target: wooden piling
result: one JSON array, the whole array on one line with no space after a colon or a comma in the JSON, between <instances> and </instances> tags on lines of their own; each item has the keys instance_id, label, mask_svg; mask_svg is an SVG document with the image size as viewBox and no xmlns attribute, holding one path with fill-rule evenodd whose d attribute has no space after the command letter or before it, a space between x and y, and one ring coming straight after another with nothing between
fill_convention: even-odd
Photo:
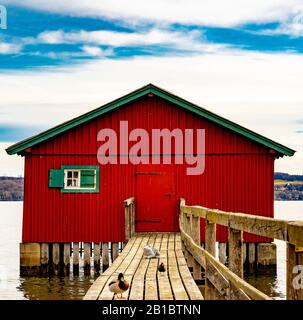
<instances>
[{"instance_id":1,"label":"wooden piling","mask_svg":"<svg viewBox=\"0 0 303 320\"><path fill-rule=\"evenodd\" d=\"M79 275L79 244L78 242L74 242L73 245L73 275Z\"/></svg>"},{"instance_id":2,"label":"wooden piling","mask_svg":"<svg viewBox=\"0 0 303 320\"><path fill-rule=\"evenodd\" d=\"M102 271L104 272L109 266L109 245L106 241L106 243L102 243Z\"/></svg>"},{"instance_id":3,"label":"wooden piling","mask_svg":"<svg viewBox=\"0 0 303 320\"><path fill-rule=\"evenodd\" d=\"M59 267L60 259L60 248L59 243L53 243L52 246L52 258L53 268L52 268L55 275L57 275L59 274L60 266Z\"/></svg>"},{"instance_id":4,"label":"wooden piling","mask_svg":"<svg viewBox=\"0 0 303 320\"><path fill-rule=\"evenodd\" d=\"M248 271L251 273L255 271L256 269L256 243L248 243L248 254L247 261Z\"/></svg>"},{"instance_id":5,"label":"wooden piling","mask_svg":"<svg viewBox=\"0 0 303 320\"><path fill-rule=\"evenodd\" d=\"M116 242L117 243L112 243L112 261L113 261L117 258L119 253L118 252L118 243Z\"/></svg>"},{"instance_id":6,"label":"wooden piling","mask_svg":"<svg viewBox=\"0 0 303 320\"><path fill-rule=\"evenodd\" d=\"M47 243L41 243L41 274L44 276L48 274L49 272L49 244Z\"/></svg>"},{"instance_id":7,"label":"wooden piling","mask_svg":"<svg viewBox=\"0 0 303 320\"><path fill-rule=\"evenodd\" d=\"M83 246L84 253L83 256L83 260L84 274L88 275L89 273L90 275L90 263L91 243L85 242Z\"/></svg>"},{"instance_id":8,"label":"wooden piling","mask_svg":"<svg viewBox=\"0 0 303 320\"><path fill-rule=\"evenodd\" d=\"M258 270L259 271L276 270L276 244L272 243L258 243L257 245L256 243L257 260L256 262Z\"/></svg>"},{"instance_id":9,"label":"wooden piling","mask_svg":"<svg viewBox=\"0 0 303 320\"><path fill-rule=\"evenodd\" d=\"M70 243L64 243L64 255L63 259L64 269L64 273L65 275L69 275L70 273L70 254L71 252L70 247Z\"/></svg>"},{"instance_id":10,"label":"wooden piling","mask_svg":"<svg viewBox=\"0 0 303 320\"><path fill-rule=\"evenodd\" d=\"M23 276L27 276L36 275L40 273L41 257L41 251L40 244L38 243L20 243L20 274Z\"/></svg>"},{"instance_id":11,"label":"wooden piling","mask_svg":"<svg viewBox=\"0 0 303 320\"><path fill-rule=\"evenodd\" d=\"M100 243L96 243L95 241L94 246L94 271L95 273L99 273L100 269Z\"/></svg>"}]
</instances>

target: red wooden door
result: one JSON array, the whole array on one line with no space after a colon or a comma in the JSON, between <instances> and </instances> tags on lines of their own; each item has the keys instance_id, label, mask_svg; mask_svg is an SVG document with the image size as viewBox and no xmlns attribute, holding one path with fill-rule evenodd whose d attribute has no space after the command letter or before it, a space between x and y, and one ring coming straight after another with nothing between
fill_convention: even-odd
<instances>
[{"instance_id":1,"label":"red wooden door","mask_svg":"<svg viewBox=\"0 0 303 320\"><path fill-rule=\"evenodd\" d=\"M174 167L171 165L156 165L151 164L147 165L138 165L135 172L136 178L136 232L171 232L178 231L178 202L176 198L175 190Z\"/></svg>"}]
</instances>

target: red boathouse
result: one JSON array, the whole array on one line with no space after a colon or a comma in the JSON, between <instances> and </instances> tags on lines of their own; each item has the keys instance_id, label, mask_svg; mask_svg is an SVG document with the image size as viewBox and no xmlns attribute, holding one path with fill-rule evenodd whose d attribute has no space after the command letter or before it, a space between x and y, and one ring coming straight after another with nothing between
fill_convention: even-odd
<instances>
[{"instance_id":1,"label":"red boathouse","mask_svg":"<svg viewBox=\"0 0 303 320\"><path fill-rule=\"evenodd\" d=\"M149 84L129 94L78 117L16 144L7 149L7 154L17 154L25 157L25 179L22 241L26 243L81 242L115 242L124 241L125 227L123 201L134 195L136 203L136 231L178 231L179 198L185 198L188 204L220 209L226 211L240 212L273 217L274 191L274 160L283 156L292 156L295 151L189 102L153 85ZM113 153L110 148L107 156L115 157L117 163L100 164L97 155L102 144L97 138L100 130L111 129L124 138L134 129L145 129L151 139L153 129L181 129L181 133L188 129L205 129L205 167L202 174L187 175L188 163L179 164L174 161L170 164L152 163L153 149L136 151L147 160L136 164L124 160L133 156L129 150L121 150L119 140ZM160 151L161 156L171 156L173 160L178 156L179 149L173 138L171 155L165 155L162 148ZM245 240L251 242L266 242L266 239L258 236L245 235ZM217 240L223 243L226 239L226 231L221 227L218 231ZM121 132L121 120L128 123L128 132ZM129 148L137 142L128 140ZM198 148L194 147L193 154L197 153ZM198 142L195 135L193 146ZM149 140L149 147L154 143Z\"/></svg>"}]
</instances>

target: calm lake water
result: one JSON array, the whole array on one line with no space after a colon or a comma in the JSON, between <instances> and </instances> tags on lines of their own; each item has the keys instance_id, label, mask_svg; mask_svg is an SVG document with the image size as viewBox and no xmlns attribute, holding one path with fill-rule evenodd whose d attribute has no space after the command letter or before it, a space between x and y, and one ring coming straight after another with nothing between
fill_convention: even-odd
<instances>
[{"instance_id":1,"label":"calm lake water","mask_svg":"<svg viewBox=\"0 0 303 320\"><path fill-rule=\"evenodd\" d=\"M59 277L29 277L23 278L19 276L19 244L21 240L22 222L22 202L0 202L0 212L1 216L0 233L0 299L46 299L50 300L57 299L81 299L95 279L91 276L85 276L81 273L79 276ZM277 299L285 299L286 285L285 279L286 275L286 247L284 242L276 240L277 248L277 274L250 276L246 278L250 283L267 294ZM284 202L280 201L275 203L275 217L280 219L295 220L303 220L303 201Z\"/></svg>"}]
</instances>

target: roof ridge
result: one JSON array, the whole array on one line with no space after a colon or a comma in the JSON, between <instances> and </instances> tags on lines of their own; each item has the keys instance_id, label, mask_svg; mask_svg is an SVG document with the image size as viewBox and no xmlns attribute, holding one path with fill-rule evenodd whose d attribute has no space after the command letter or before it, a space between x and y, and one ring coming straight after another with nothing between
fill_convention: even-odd
<instances>
[{"instance_id":1,"label":"roof ridge","mask_svg":"<svg viewBox=\"0 0 303 320\"><path fill-rule=\"evenodd\" d=\"M283 155L292 156L296 151L270 139L263 136L232 121L222 117L208 110L190 102L151 83L149 83L125 95L90 111L60 124L38 134L23 140L7 148L6 151L9 154L18 154L28 148L86 122L93 119L118 107L152 92L156 95L207 119L216 123L248 138L275 150Z\"/></svg>"}]
</instances>

